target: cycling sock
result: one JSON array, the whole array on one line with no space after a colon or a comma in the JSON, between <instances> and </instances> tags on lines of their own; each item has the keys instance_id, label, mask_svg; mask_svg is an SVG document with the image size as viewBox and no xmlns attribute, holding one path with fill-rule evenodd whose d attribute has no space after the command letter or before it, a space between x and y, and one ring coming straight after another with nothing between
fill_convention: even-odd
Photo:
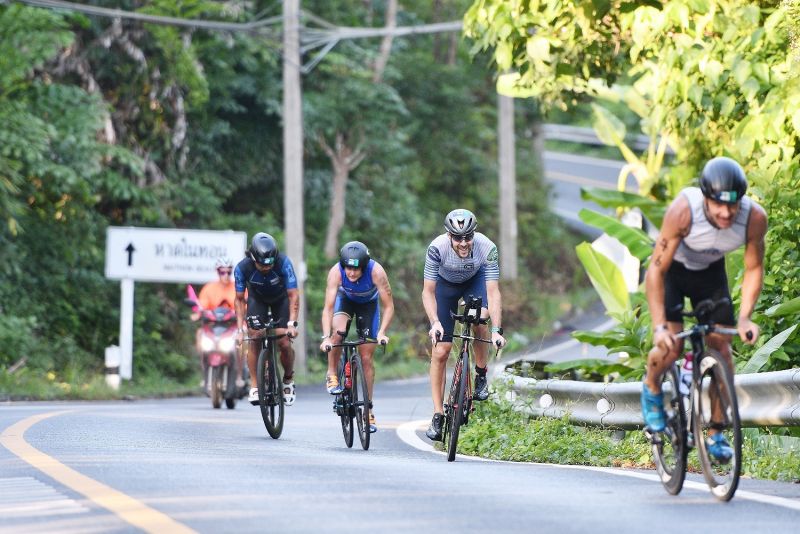
<instances>
[{"instance_id":1,"label":"cycling sock","mask_svg":"<svg viewBox=\"0 0 800 534\"><path fill-rule=\"evenodd\" d=\"M485 376L487 372L487 367L485 367L481 368L476 365L475 368L476 373L480 376Z\"/></svg>"}]
</instances>

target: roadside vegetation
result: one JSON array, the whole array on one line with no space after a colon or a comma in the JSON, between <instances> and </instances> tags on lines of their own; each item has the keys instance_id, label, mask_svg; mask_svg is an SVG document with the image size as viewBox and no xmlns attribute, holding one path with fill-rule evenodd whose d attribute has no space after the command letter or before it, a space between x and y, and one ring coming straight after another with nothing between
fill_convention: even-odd
<instances>
[{"instance_id":1,"label":"roadside vegetation","mask_svg":"<svg viewBox=\"0 0 800 534\"><path fill-rule=\"evenodd\" d=\"M182 304L186 289L176 284L136 283L135 295L133 380L116 393L104 390L104 347L118 343L120 283L104 279L105 231L108 226L214 229L272 233L283 247L281 60L268 27L263 34L178 28L7 3L0 7L0 398L92 398L192 391L199 381L189 310ZM472 60L466 39L455 33L393 39L388 58L382 58L380 39L340 42L303 76L307 323L308 381L320 380L324 357L316 350L326 273L335 260L339 242L363 240L389 273L397 309L389 349L380 357L379 378L427 371L427 323L420 301L424 255L428 242L442 231L443 214L460 205L478 213L480 230L496 240L499 222L497 180L497 99L487 58ZM520 143L517 154L519 253L519 280L504 283L504 328L519 334L517 346L541 335L555 318L570 312L570 293L589 286L572 249L580 241L547 210L547 191L533 143ZM178 3L158 0L141 9L152 15L248 23L277 7L273 1L259 0L230 9L230 3L202 0ZM387 23L384 2L334 3L304 0L303 9L340 26L379 26ZM460 19L469 6L468 0L402 2L395 24L412 25ZM517 106L518 139L524 139L529 125L539 117L535 104ZM344 228L332 228L332 208L346 213ZM345 179L345 198L334 198L334 181ZM133 9L128 2L105 2L103 7ZM315 49L303 57L306 64L317 58ZM333 231L334 255L325 245Z\"/></svg>"},{"instance_id":2,"label":"roadside vegetation","mask_svg":"<svg viewBox=\"0 0 800 534\"><path fill-rule=\"evenodd\" d=\"M637 430L626 432L572 425L566 416L560 419L548 418L534 418L511 409L508 403L483 402L475 404L476 408L459 437L459 453L509 461L649 469L654 469L650 447L642 432ZM780 429L773 432L755 429L743 429L742 476L790 482L800 482L800 440L783 436ZM689 471L701 472L696 450L689 453Z\"/></svg>"}]
</instances>

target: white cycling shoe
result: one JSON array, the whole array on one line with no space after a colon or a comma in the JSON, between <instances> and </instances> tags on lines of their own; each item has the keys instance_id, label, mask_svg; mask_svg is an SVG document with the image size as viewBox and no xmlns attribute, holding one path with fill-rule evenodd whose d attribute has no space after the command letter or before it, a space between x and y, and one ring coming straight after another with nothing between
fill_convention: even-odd
<instances>
[{"instance_id":1,"label":"white cycling shoe","mask_svg":"<svg viewBox=\"0 0 800 534\"><path fill-rule=\"evenodd\" d=\"M249 392L248 401L253 405L259 405L260 400L259 402L258 388L251 388Z\"/></svg>"},{"instance_id":2,"label":"white cycling shoe","mask_svg":"<svg viewBox=\"0 0 800 534\"><path fill-rule=\"evenodd\" d=\"M285 406L291 406L294 404L296 397L295 388L295 384L293 380L289 383L284 383L282 387L283 398Z\"/></svg>"}]
</instances>

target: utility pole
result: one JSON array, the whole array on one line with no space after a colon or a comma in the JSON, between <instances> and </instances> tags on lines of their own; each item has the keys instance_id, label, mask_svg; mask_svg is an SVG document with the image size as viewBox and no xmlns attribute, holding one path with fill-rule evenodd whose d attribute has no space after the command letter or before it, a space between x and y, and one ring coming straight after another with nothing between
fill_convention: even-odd
<instances>
[{"instance_id":1,"label":"utility pole","mask_svg":"<svg viewBox=\"0 0 800 534\"><path fill-rule=\"evenodd\" d=\"M295 358L295 368L302 373L306 373L306 345L308 326L306 319L306 302L304 288L307 272L304 256L303 157L303 128L299 41L299 8L300 0L283 0L283 149L284 190L284 231L286 251L296 269L300 299L300 307L298 319L300 325L299 336L294 342Z\"/></svg>"},{"instance_id":2,"label":"utility pole","mask_svg":"<svg viewBox=\"0 0 800 534\"><path fill-rule=\"evenodd\" d=\"M517 240L518 232L516 206L516 180L514 110L514 99L509 97L498 94L498 141L499 179L499 206L500 240L499 247L500 255L501 277L507 280L514 280L518 278Z\"/></svg>"}]
</instances>

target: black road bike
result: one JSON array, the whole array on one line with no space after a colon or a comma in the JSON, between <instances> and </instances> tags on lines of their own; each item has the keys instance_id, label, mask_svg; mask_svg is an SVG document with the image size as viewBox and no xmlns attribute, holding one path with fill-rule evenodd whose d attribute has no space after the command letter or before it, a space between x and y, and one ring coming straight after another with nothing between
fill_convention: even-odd
<instances>
[{"instance_id":1,"label":"black road bike","mask_svg":"<svg viewBox=\"0 0 800 534\"><path fill-rule=\"evenodd\" d=\"M247 316L247 322L250 328L256 330L266 330L265 336L257 338L247 338L248 340L261 342L262 346L257 361L257 383L260 409L263 420L268 433L273 439L278 439L281 435L284 423L284 405L282 387L282 381L279 374L278 361L279 350L277 340L288 335L286 333L278 335L268 332L277 328L277 322L273 320L270 313L265 320L258 316Z\"/></svg>"},{"instance_id":2,"label":"black road bike","mask_svg":"<svg viewBox=\"0 0 800 534\"><path fill-rule=\"evenodd\" d=\"M720 305L731 305L728 298L717 301L705 300L699 303L692 312L683 312L682 316L696 319L696 324L676 335L679 339L689 338L693 355L692 377L687 389L681 385L678 362L674 363L664 374L662 381L666 426L663 432L651 432L647 427L644 432L650 441L655 464L662 483L669 494L677 495L681 490L685 479L688 451L696 446L704 477L713 495L720 500L727 501L733 497L738 484L741 468L741 427L732 369L717 350L705 346L705 335L712 333L738 335L737 330L714 325L711 319L714 310ZM708 448L711 435L721 431L734 451L729 462L719 462L710 455Z\"/></svg>"},{"instance_id":3,"label":"black road bike","mask_svg":"<svg viewBox=\"0 0 800 534\"><path fill-rule=\"evenodd\" d=\"M453 334L453 338L460 338L462 342L454 368L449 392L444 404L443 441L447 451L447 461L451 462L455 460L460 428L468 424L468 420L473 408L473 388L470 364L473 350L472 343L477 341L491 344L491 340L482 339L472 335L472 326L488 323L488 319L481 318L482 298L470 296L465 301L463 313L459 315L451 312L451 317L461 325L460 331Z\"/></svg>"},{"instance_id":4,"label":"black road bike","mask_svg":"<svg viewBox=\"0 0 800 534\"><path fill-rule=\"evenodd\" d=\"M333 410L340 418L344 439L348 448L352 447L354 440L354 431L357 427L360 441L363 449L368 451L370 443L370 411L372 407L372 402L369 395L367 382L358 348L361 344L376 343L376 341L365 337L360 329L357 329L358 339L354 341L346 340L338 344L332 344L330 348L343 347L338 369L338 376L342 391L336 395L333 404ZM344 340L349 330L349 322L345 332L337 332Z\"/></svg>"}]
</instances>

